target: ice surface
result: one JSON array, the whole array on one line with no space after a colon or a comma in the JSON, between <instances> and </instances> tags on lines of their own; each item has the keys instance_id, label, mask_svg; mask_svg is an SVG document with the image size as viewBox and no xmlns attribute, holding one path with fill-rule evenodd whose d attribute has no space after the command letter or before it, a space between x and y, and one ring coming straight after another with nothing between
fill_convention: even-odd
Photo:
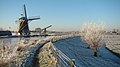
<instances>
[{"instance_id":1,"label":"ice surface","mask_svg":"<svg viewBox=\"0 0 120 67\"><path fill-rule=\"evenodd\" d=\"M74 38L69 38L61 40L58 41L54 43L56 47L69 57L69 58L74 59L75 59L75 63L77 67L120 67L120 64L119 64L113 60L109 57L107 56L109 55L114 58L116 58L116 56L112 54L106 53L110 51L104 51L106 52L99 51L98 55L99 53L99 56L98 57L94 57L93 54L92 50L87 48L86 44L79 38L81 37L72 37ZM120 58L119 60L118 56L116 60L118 60L119 62ZM105 57L105 54L109 54L107 55ZM100 50L102 50L101 48Z\"/></svg>"}]
</instances>

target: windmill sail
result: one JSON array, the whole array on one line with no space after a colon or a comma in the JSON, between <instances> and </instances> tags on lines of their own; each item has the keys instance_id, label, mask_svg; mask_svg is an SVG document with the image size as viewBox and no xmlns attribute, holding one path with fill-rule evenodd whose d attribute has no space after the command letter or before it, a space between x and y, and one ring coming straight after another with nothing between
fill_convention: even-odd
<instances>
[{"instance_id":1,"label":"windmill sail","mask_svg":"<svg viewBox=\"0 0 120 67\"><path fill-rule=\"evenodd\" d=\"M42 33L46 33L47 32L46 28L47 29L51 27L53 26L51 25L48 26L42 29Z\"/></svg>"},{"instance_id":2,"label":"windmill sail","mask_svg":"<svg viewBox=\"0 0 120 67\"><path fill-rule=\"evenodd\" d=\"M26 7L24 3L24 17L27 18Z\"/></svg>"},{"instance_id":3,"label":"windmill sail","mask_svg":"<svg viewBox=\"0 0 120 67\"><path fill-rule=\"evenodd\" d=\"M28 21L40 19L40 16L35 16L33 17L29 17Z\"/></svg>"}]
</instances>

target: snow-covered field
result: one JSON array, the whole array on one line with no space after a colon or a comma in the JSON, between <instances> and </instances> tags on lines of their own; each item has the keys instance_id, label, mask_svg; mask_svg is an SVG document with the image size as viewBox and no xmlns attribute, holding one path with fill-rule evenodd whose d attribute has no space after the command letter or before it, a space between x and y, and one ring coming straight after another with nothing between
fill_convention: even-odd
<instances>
[{"instance_id":1,"label":"snow-covered field","mask_svg":"<svg viewBox=\"0 0 120 67\"><path fill-rule=\"evenodd\" d=\"M120 56L120 35L107 35L105 36L106 40L105 38L106 42L106 47L113 52L119 54Z\"/></svg>"}]
</instances>

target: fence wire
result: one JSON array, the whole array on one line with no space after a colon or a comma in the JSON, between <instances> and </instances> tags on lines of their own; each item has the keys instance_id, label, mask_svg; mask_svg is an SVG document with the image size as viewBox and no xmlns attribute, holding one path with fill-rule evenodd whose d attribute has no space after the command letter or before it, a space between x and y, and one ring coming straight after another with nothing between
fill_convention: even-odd
<instances>
[{"instance_id":1,"label":"fence wire","mask_svg":"<svg viewBox=\"0 0 120 67\"><path fill-rule=\"evenodd\" d=\"M76 67L75 64L75 60L71 59L68 57L61 51L57 48L51 43L52 44L51 47L52 52L58 63L57 62L57 67Z\"/></svg>"}]
</instances>

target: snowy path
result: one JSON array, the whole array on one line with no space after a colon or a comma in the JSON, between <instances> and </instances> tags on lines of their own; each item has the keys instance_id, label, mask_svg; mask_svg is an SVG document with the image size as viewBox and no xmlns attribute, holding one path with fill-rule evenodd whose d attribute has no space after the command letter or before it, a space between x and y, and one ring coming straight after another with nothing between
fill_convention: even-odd
<instances>
[{"instance_id":1,"label":"snowy path","mask_svg":"<svg viewBox=\"0 0 120 67\"><path fill-rule=\"evenodd\" d=\"M100 49L99 53L99 56L98 57L94 57L91 49L88 49L85 44L86 43L83 43L81 39L78 37L73 37L75 38L70 38L58 41L54 43L57 48L59 49L70 58L73 59L75 59L75 63L77 67L120 67L120 64L117 63L120 59L114 55L112 54L108 51L107 55L108 54L107 56L106 53L101 51ZM102 49L103 51L106 49L103 48L99 48ZM112 56L109 56L110 55ZM109 58L106 58L107 57Z\"/></svg>"}]
</instances>

